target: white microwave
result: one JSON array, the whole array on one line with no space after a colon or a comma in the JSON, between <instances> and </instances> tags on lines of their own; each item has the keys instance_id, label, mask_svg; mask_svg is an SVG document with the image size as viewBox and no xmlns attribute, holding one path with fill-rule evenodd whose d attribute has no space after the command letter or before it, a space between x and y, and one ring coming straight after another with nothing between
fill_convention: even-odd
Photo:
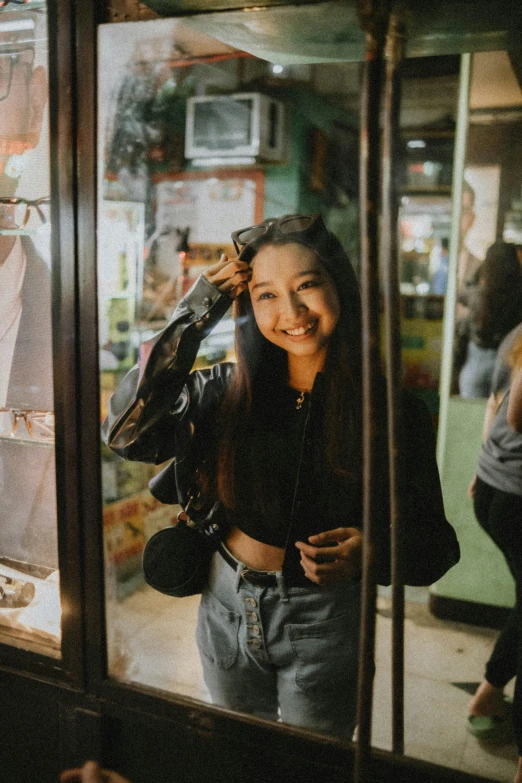
<instances>
[{"instance_id":1,"label":"white microwave","mask_svg":"<svg viewBox=\"0 0 522 783\"><path fill-rule=\"evenodd\" d=\"M283 103L261 93L246 92L226 95L210 96L196 96L188 99L187 106L185 148L185 157L189 159L223 157L254 157L260 161L277 162L283 159L284 134L283 125Z\"/></svg>"}]
</instances>

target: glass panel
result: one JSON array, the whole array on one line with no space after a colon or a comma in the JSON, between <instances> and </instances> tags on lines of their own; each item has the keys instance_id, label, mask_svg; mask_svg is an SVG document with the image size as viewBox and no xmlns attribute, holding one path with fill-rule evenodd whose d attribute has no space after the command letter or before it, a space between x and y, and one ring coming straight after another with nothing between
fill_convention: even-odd
<instances>
[{"instance_id":1,"label":"glass panel","mask_svg":"<svg viewBox=\"0 0 522 783\"><path fill-rule=\"evenodd\" d=\"M0 374L0 642L42 653L56 658L60 657L60 609L57 539L52 361L49 143L48 138L48 63L46 3L30 0L24 6L9 1L0 7L0 353L2 370Z\"/></svg>"},{"instance_id":2,"label":"glass panel","mask_svg":"<svg viewBox=\"0 0 522 783\"><path fill-rule=\"evenodd\" d=\"M357 267L357 119L360 85L360 65L347 63L305 63L297 15L320 14L319 8L273 10L277 20L293 18L293 37L282 63L273 54L261 60L231 46L226 14L219 14L219 41L208 36L214 17L105 26L100 29L99 98L99 218L98 257L102 418L106 415L108 398L135 361L139 344L165 325L179 299L201 271L231 247L230 232L269 216L298 212L321 212ZM210 702L210 691L204 681L195 632L200 597L170 598L144 585L141 559L144 547L155 532L174 523L180 506L160 503L151 496L146 484L163 467L124 461L103 446L104 529L109 673L114 678ZM458 64L444 71L439 82L431 70L441 64L426 57L422 76L404 87L409 113L405 121L401 232L403 316L402 331L407 385L436 396L442 324L441 311L446 290L445 247L450 231L448 125L454 124ZM466 725L467 686L478 677L476 651L493 645L493 631L463 628L434 617L429 608L430 589L424 587L407 589L406 753L465 770L501 777L497 758L482 754L477 768L478 747L470 748ZM275 160L253 143L248 149L247 123L242 122L237 140L231 103L218 98L256 93L274 97L284 105L285 146L281 160L274 135ZM390 701L390 590L379 589L373 741L378 748L391 748ZM202 345L194 366L201 368L234 358L231 317L226 314ZM406 166L421 162L407 153L407 141L423 138L428 124L435 125L434 137L445 141L424 159L441 165L420 172ZM266 44L254 13L230 15L243 29L242 46L266 53ZM259 641L257 607L248 607L253 643ZM229 637L218 655L225 669L230 656ZM338 662L332 682L340 683L349 669ZM462 427L456 439L461 450L469 433ZM460 508L446 508L449 520L457 522ZM286 27L272 23L271 28L284 38ZM200 629L200 646L205 646L204 628ZM411 129L416 125L423 129L422 138ZM484 569L476 569L477 578L484 579ZM250 98L241 97L238 112ZM452 472L461 477L460 463Z\"/></svg>"},{"instance_id":3,"label":"glass panel","mask_svg":"<svg viewBox=\"0 0 522 783\"><path fill-rule=\"evenodd\" d=\"M494 371L497 352L503 339L522 319L521 271L522 255L521 201L522 195L522 145L520 141L522 92L506 51L474 54L471 81L467 143L462 194L459 249L457 261L457 299L455 313L455 338L451 393L466 399L486 399L494 389Z\"/></svg>"},{"instance_id":4,"label":"glass panel","mask_svg":"<svg viewBox=\"0 0 522 783\"><path fill-rule=\"evenodd\" d=\"M516 546L518 527L510 528L510 519L518 520L522 491L520 461L521 438L507 426L504 406L499 405L510 385L513 370L522 366L522 279L522 93L519 70L506 51L497 51L472 55L466 143L463 155L461 211L457 247L450 249L454 300L447 304L455 316L453 342L447 352L448 387L445 398L441 400L440 463L446 512L453 523L461 544L461 562L430 589L435 628L445 637L444 647L462 650L465 662L468 650L480 651L472 677L464 676L453 655L445 665L450 675L441 687L446 704L456 702L471 734L471 745L452 740L453 765L495 780L513 780L521 740L519 725L512 729L511 710L503 700L514 695L517 653L515 625L508 621L519 591ZM499 656L510 665L499 675ZM487 686L486 678L499 687ZM467 750L457 760L463 746ZM468 710L477 717L467 718Z\"/></svg>"},{"instance_id":5,"label":"glass panel","mask_svg":"<svg viewBox=\"0 0 522 783\"><path fill-rule=\"evenodd\" d=\"M359 64L282 65L259 59L197 31L185 22L163 20L129 25L111 25L100 28L99 136L100 142L98 259L102 419L111 393L136 360L138 345L167 323L179 298L187 292L202 271L218 261L223 252L236 256L230 232L259 223L267 216L321 212L327 224L337 233L356 265L358 256L357 203ZM144 586L142 559L144 546L155 532L174 523L181 506L161 504L146 488L159 467L124 460L102 446L109 673L114 677L209 701L212 697L204 679L194 632L200 595L176 600ZM202 342L194 367L198 369L234 359L234 324L229 311ZM254 607L250 612L253 650L259 643L259 628ZM262 711L251 711L278 719L276 710ZM296 640L297 646L306 647L306 640Z\"/></svg>"}]
</instances>

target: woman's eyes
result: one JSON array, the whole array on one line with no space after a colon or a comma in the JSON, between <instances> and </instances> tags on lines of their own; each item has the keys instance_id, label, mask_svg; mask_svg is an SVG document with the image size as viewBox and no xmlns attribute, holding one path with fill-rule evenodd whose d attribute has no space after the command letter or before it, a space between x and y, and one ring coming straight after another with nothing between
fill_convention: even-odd
<instances>
[{"instance_id":1,"label":"woman's eyes","mask_svg":"<svg viewBox=\"0 0 522 783\"><path fill-rule=\"evenodd\" d=\"M320 280L316 279L311 279L313 280L308 280L300 284L297 289L298 291L316 287L320 286ZM257 300L258 301L265 300L275 298L275 294L268 291L261 293Z\"/></svg>"},{"instance_id":2,"label":"woman's eyes","mask_svg":"<svg viewBox=\"0 0 522 783\"><path fill-rule=\"evenodd\" d=\"M315 287L319 285L320 281L316 279L312 279L302 283L299 287L298 290L305 288Z\"/></svg>"}]
</instances>

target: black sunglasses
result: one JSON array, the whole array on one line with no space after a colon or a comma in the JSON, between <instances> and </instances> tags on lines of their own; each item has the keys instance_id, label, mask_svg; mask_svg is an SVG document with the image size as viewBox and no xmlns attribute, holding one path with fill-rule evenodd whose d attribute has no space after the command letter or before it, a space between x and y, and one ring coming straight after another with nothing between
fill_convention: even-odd
<instances>
[{"instance_id":1,"label":"black sunglasses","mask_svg":"<svg viewBox=\"0 0 522 783\"><path fill-rule=\"evenodd\" d=\"M320 214L312 214L310 215L290 215L279 218L267 219L260 224L234 231L231 235L237 254L241 258L245 248L262 239L269 231L291 236L306 236L311 235L317 231L327 232Z\"/></svg>"}]
</instances>

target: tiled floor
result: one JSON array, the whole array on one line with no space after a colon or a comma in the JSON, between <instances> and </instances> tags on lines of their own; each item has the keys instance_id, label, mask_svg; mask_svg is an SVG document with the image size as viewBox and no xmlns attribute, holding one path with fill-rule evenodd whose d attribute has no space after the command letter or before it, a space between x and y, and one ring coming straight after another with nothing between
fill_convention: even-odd
<instances>
[{"instance_id":1,"label":"tiled floor","mask_svg":"<svg viewBox=\"0 0 522 783\"><path fill-rule=\"evenodd\" d=\"M466 731L466 709L474 683L478 683L497 634L493 630L440 620L432 616L427 607L427 589L415 588L407 591L405 630L405 742L407 755L483 776L487 780L512 783L518 752L513 744L495 745L481 743ZM144 586L122 602L111 604L109 612L109 640L111 673L119 678L203 700L209 700L203 681L194 636L195 620L199 598L171 599ZM390 643L391 634L390 601L384 589L379 595L376 646L377 671L374 685L373 744L384 749L391 749L391 666Z\"/></svg>"},{"instance_id":2,"label":"tiled floor","mask_svg":"<svg viewBox=\"0 0 522 783\"><path fill-rule=\"evenodd\" d=\"M497 636L497 631L437 619L429 611L425 600L409 601L406 605L405 637L405 750L407 755L483 776L488 780L512 782L518 757L516 747L512 743L500 746L482 743L466 731L466 714L470 693L482 678L485 664ZM389 717L391 709L390 639L391 635L390 600L380 596L376 655L375 704L380 706L373 718L373 743L385 749L391 749L391 729ZM505 691L512 696L512 683ZM416 599L422 596L419 590Z\"/></svg>"}]
</instances>

